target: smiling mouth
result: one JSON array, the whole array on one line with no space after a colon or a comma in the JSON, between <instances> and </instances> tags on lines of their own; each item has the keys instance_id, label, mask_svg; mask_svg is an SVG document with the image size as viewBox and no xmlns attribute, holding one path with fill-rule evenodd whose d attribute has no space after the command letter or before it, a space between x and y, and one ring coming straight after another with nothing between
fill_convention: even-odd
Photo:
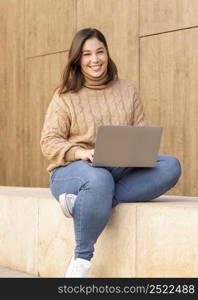
<instances>
[{"instance_id":1,"label":"smiling mouth","mask_svg":"<svg viewBox=\"0 0 198 300\"><path fill-rule=\"evenodd\" d=\"M90 68L96 71L100 69L102 66L103 65L96 65L94 66L90 66Z\"/></svg>"}]
</instances>

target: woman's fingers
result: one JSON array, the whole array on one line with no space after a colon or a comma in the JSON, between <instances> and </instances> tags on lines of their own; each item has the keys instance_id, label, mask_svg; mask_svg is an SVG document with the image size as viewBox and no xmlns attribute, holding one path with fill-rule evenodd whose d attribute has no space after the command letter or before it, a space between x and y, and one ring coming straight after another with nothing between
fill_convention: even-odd
<instances>
[{"instance_id":1,"label":"woman's fingers","mask_svg":"<svg viewBox=\"0 0 198 300\"><path fill-rule=\"evenodd\" d=\"M93 162L93 155L91 155L93 154L89 155L88 159L92 162Z\"/></svg>"},{"instance_id":2,"label":"woman's fingers","mask_svg":"<svg viewBox=\"0 0 198 300\"><path fill-rule=\"evenodd\" d=\"M94 154L94 150L96 149L91 149L93 150L90 150L92 154L93 156Z\"/></svg>"},{"instance_id":3,"label":"woman's fingers","mask_svg":"<svg viewBox=\"0 0 198 300\"><path fill-rule=\"evenodd\" d=\"M82 149L81 151L81 148L78 152L78 149L75 154L75 156L77 159L88 160L92 162L93 162L94 149L88 150Z\"/></svg>"},{"instance_id":4,"label":"woman's fingers","mask_svg":"<svg viewBox=\"0 0 198 300\"><path fill-rule=\"evenodd\" d=\"M94 149L90 150L89 151L88 159L92 162L93 162Z\"/></svg>"}]
</instances>

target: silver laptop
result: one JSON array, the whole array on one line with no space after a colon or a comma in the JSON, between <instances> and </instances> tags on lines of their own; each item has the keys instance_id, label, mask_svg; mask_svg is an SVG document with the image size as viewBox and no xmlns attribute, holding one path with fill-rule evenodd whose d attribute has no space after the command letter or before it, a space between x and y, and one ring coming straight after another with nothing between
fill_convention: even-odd
<instances>
[{"instance_id":1,"label":"silver laptop","mask_svg":"<svg viewBox=\"0 0 198 300\"><path fill-rule=\"evenodd\" d=\"M156 161L160 145L161 138L162 132L162 127L156 126L125 126L103 125L98 128L94 156L92 166L133 167L152 167L156 166Z\"/></svg>"}]
</instances>

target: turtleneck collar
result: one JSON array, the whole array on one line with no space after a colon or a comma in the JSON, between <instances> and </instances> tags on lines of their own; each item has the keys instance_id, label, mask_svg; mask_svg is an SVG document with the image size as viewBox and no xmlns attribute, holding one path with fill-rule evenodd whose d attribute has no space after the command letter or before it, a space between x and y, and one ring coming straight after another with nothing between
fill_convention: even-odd
<instances>
[{"instance_id":1,"label":"turtleneck collar","mask_svg":"<svg viewBox=\"0 0 198 300\"><path fill-rule=\"evenodd\" d=\"M108 75L107 77L107 70L98 77L94 77L85 72L81 69L81 71L84 76L84 83L83 85L88 88L93 89L103 89L105 88L110 84L105 82L107 82Z\"/></svg>"}]
</instances>

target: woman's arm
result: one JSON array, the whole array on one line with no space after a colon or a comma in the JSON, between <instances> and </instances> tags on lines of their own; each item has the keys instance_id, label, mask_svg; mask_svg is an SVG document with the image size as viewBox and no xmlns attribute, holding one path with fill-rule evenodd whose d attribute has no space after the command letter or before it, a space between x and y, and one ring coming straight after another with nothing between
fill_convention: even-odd
<instances>
[{"instance_id":1,"label":"woman's arm","mask_svg":"<svg viewBox=\"0 0 198 300\"><path fill-rule=\"evenodd\" d=\"M49 105L46 113L42 131L41 134L41 138L40 143L42 152L45 157L49 160L57 164L64 165L66 161L71 161L75 160L75 153L79 148L82 149L82 148L68 141L67 138L69 134L70 126L70 115L69 110L59 95L55 93Z\"/></svg>"}]
</instances>

